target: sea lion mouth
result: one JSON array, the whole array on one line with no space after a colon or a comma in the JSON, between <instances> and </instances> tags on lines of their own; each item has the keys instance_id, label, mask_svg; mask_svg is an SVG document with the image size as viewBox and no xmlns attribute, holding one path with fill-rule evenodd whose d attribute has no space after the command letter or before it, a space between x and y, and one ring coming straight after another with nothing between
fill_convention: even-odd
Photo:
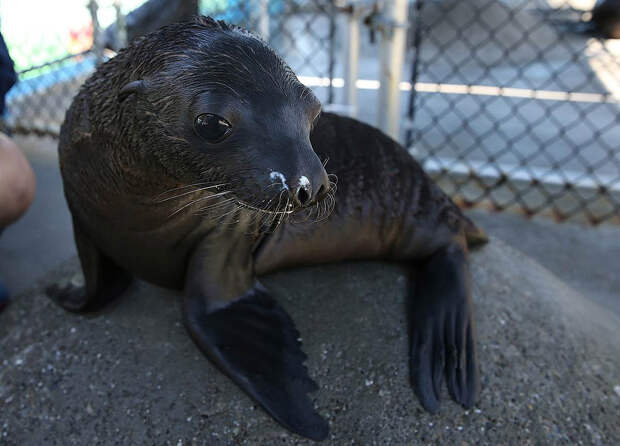
<instances>
[{"instance_id":1,"label":"sea lion mouth","mask_svg":"<svg viewBox=\"0 0 620 446\"><path fill-rule=\"evenodd\" d=\"M284 222L298 223L307 222L317 222L326 220L335 208L335 196L337 188L337 176L330 173L329 179L330 188L313 201L302 204L297 203L292 199L288 189L283 189L269 199L265 199L253 203L246 199L240 198L237 192L228 188L232 183L220 182L201 182L170 189L156 196L154 200L155 204L173 203L173 208L168 218L187 212L204 215L208 219L222 223L226 221L234 223L239 221L240 212L245 211L250 213L250 221L257 223L263 232L271 232Z\"/></svg>"},{"instance_id":2,"label":"sea lion mouth","mask_svg":"<svg viewBox=\"0 0 620 446\"><path fill-rule=\"evenodd\" d=\"M260 232L269 233L273 232L283 223L299 224L304 223L315 223L325 221L331 214L335 207L335 187L314 202L300 206L294 205L290 200L283 206L277 207L274 209L268 209L253 205L238 199L235 202L239 209L244 209L253 214L255 220L260 222L259 227L261 228Z\"/></svg>"},{"instance_id":3,"label":"sea lion mouth","mask_svg":"<svg viewBox=\"0 0 620 446\"><path fill-rule=\"evenodd\" d=\"M335 197L337 189L337 179L336 175L330 174L329 179L330 187L322 194L317 196L315 200L302 204L296 202L290 193L290 189L284 188L277 194L273 196L268 200L264 200L259 204L254 204L235 196L235 204L238 209L243 209L250 212L255 221L260 221L261 232L273 232L283 223L299 224L302 223L314 223L324 221L331 215L335 207Z\"/></svg>"}]
</instances>

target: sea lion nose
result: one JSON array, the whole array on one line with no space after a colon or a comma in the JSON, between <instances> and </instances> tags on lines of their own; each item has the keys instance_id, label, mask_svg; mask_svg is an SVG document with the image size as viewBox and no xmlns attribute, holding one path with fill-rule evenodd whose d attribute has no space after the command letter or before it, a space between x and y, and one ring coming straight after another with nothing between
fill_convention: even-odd
<instances>
[{"instance_id":1,"label":"sea lion nose","mask_svg":"<svg viewBox=\"0 0 620 446\"><path fill-rule=\"evenodd\" d=\"M301 176L298 182L299 184L294 193L294 198L298 205L302 206L309 202L312 196L312 185L306 176Z\"/></svg>"},{"instance_id":2,"label":"sea lion nose","mask_svg":"<svg viewBox=\"0 0 620 446\"><path fill-rule=\"evenodd\" d=\"M297 180L297 186L294 190L294 199L298 205L303 206L307 204L312 203L324 197L329 190L329 180L327 174L323 168L322 171L317 174L310 180L307 176L303 175Z\"/></svg>"}]
</instances>

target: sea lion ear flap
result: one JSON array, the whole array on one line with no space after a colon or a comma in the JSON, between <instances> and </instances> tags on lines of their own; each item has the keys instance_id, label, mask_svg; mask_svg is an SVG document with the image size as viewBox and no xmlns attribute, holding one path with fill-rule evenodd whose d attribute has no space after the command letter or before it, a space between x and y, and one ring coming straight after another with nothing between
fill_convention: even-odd
<instances>
[{"instance_id":1,"label":"sea lion ear flap","mask_svg":"<svg viewBox=\"0 0 620 446\"><path fill-rule=\"evenodd\" d=\"M129 96L134 93L139 94L143 93L147 89L147 84L145 80L136 80L128 83L121 88L118 93L117 97L120 104Z\"/></svg>"}]
</instances>

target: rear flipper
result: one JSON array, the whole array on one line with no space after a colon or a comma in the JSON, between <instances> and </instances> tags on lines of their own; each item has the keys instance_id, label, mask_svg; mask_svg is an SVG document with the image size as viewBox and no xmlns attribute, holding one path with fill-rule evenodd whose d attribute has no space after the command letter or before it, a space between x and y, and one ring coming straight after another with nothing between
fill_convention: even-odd
<instances>
[{"instance_id":1,"label":"rear flipper","mask_svg":"<svg viewBox=\"0 0 620 446\"><path fill-rule=\"evenodd\" d=\"M414 273L412 294L409 298L407 309L410 323L411 379L414 390L424 408L433 413L439 410L439 396L444 375L452 398L466 408L472 407L478 401L480 390L479 372L476 350L476 336L473 318L473 308L469 278L466 249L456 242L454 242L439 250L419 264Z\"/></svg>"},{"instance_id":2,"label":"rear flipper","mask_svg":"<svg viewBox=\"0 0 620 446\"><path fill-rule=\"evenodd\" d=\"M489 239L486 233L469 218L463 214L462 217L464 224L464 232L467 243L469 249L483 245L488 243Z\"/></svg>"},{"instance_id":3,"label":"rear flipper","mask_svg":"<svg viewBox=\"0 0 620 446\"><path fill-rule=\"evenodd\" d=\"M314 409L307 393L317 390L317 385L309 376L303 363L307 357L301 349L300 335L290 317L257 281L244 296L212 311L207 310L207 302L203 296L195 295L186 297L184 310L186 326L194 340L204 353L227 375L266 410L276 420L291 431L314 440L324 440L328 434L328 425Z\"/></svg>"}]
</instances>

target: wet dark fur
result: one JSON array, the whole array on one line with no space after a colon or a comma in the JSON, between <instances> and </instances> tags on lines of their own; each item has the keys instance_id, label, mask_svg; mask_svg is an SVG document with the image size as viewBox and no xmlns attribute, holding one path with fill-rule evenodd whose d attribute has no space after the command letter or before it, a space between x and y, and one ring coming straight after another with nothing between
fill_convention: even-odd
<instances>
[{"instance_id":1,"label":"wet dark fur","mask_svg":"<svg viewBox=\"0 0 620 446\"><path fill-rule=\"evenodd\" d=\"M61 133L60 149L61 163L65 157L71 157L66 148L79 143L82 137L104 141L114 141L114 145L105 150L99 147L91 165L113 169L108 172L102 172L103 180L100 184L92 178L86 179L77 172L66 171L65 180L73 183L76 190L84 190L86 195L91 196L95 187L105 189L105 195L112 193L141 195L144 189L165 191L165 185L192 184L197 171L214 182L235 182L235 192L250 202L258 185L253 182L252 165L244 167L237 166L227 173L212 163L208 155L191 150L192 129L184 125L180 101L189 99L188 92L199 90L231 90L227 85L234 84L237 90L245 92L243 100L252 100L276 92L282 95L302 99L312 93L297 81L296 77L278 56L270 51L261 51L261 59L253 58L255 52L261 50L264 44L254 37L243 35L237 28L206 18L202 19L182 25L171 25L139 39L101 67L85 83L68 111ZM119 106L116 93L130 80L149 78L149 96L135 98ZM214 82L204 82L204 78L214 78ZM235 167L235 160L231 159L228 164Z\"/></svg>"},{"instance_id":2,"label":"wet dark fur","mask_svg":"<svg viewBox=\"0 0 620 446\"><path fill-rule=\"evenodd\" d=\"M426 175L404 148L376 129L358 121L326 113L315 119L319 104L314 96L264 43L243 30L203 17L192 23L167 26L140 39L99 68L78 93L62 126L59 150L65 193L73 218L75 236L86 285L56 284L47 291L56 302L72 311L96 310L123 292L134 275L160 285L183 289L182 307L185 326L200 349L283 426L309 438L324 439L328 433L327 423L314 410L307 393L316 388L303 365L305 357L293 321L259 282L256 276L284 267L352 259L388 259L406 262L414 278L406 310L411 325L411 383L425 409L438 411L440 390L444 375L452 399L469 408L477 401L479 390L471 294L467 264L467 241L482 241L485 235L462 215L461 211ZM220 107L234 123L232 136L218 144L208 144L193 131L196 114ZM269 182L270 171L285 172L292 179L311 171L314 184L329 186L307 204L293 205L285 182Z\"/></svg>"}]
</instances>

